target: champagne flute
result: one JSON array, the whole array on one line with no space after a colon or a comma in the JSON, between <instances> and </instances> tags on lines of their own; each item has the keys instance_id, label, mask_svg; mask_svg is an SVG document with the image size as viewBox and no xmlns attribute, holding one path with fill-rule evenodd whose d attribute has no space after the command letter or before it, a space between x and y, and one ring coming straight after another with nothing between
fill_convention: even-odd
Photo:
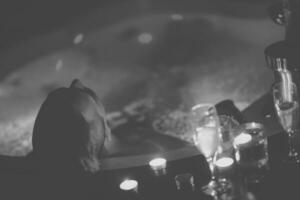
<instances>
[{"instance_id":1,"label":"champagne flute","mask_svg":"<svg viewBox=\"0 0 300 200\"><path fill-rule=\"evenodd\" d=\"M208 185L204 186L204 192L217 198L217 181L215 169L215 159L217 150L220 142L219 129L219 120L217 112L213 104L198 104L193 106L191 112L191 118L193 133L193 143L201 152L205 156L210 168L212 176L210 181Z\"/></svg>"},{"instance_id":2,"label":"champagne flute","mask_svg":"<svg viewBox=\"0 0 300 200\"><path fill-rule=\"evenodd\" d=\"M281 125L284 130L288 135L288 151L287 162L292 164L293 163L295 164L300 163L300 158L299 160L298 152L295 150L294 141L293 141L296 134L296 131L299 120L299 106L297 88L295 84L290 82L281 82L274 85L272 91L273 89L273 95L274 103L278 119Z\"/></svg>"},{"instance_id":3,"label":"champagne flute","mask_svg":"<svg viewBox=\"0 0 300 200\"><path fill-rule=\"evenodd\" d=\"M219 195L221 200L225 195L228 199L232 199L236 197L235 188L235 184L234 184L237 180L236 166L235 159L235 150L233 146L234 135L239 124L234 118L226 115L219 115L219 121L220 125L219 134L220 140L217 152L216 153L215 166L215 170L217 174L217 185L218 183L217 191L218 197Z\"/></svg>"}]
</instances>

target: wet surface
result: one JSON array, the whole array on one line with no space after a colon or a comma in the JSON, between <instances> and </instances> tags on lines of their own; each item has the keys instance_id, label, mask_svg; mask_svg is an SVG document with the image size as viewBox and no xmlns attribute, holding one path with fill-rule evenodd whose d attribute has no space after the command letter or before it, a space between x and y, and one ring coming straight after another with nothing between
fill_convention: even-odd
<instances>
[{"instance_id":1,"label":"wet surface","mask_svg":"<svg viewBox=\"0 0 300 200\"><path fill-rule=\"evenodd\" d=\"M215 1L187 1L183 4L178 1L152 1L142 0L108 5L104 8L100 8L70 25L53 32L25 41L14 48L9 49L1 55L0 114L1 141L0 150L1 154L16 155L23 155L31 149L31 133L34 120L38 109L48 92L58 87L69 85L73 78L79 78L99 95L109 113L122 111L129 105L134 104L140 100L145 99L152 102L154 106L166 111L177 109L181 106L190 106L197 103L209 102L216 103L225 99L232 99L240 109L245 108L269 89L272 81L272 73L265 65L263 52L265 47L271 43L283 38L283 29L272 23L265 10L269 2L224 1L222 4ZM143 153L161 151L156 145L164 150L180 148L186 144L177 141L168 143L165 139L147 134L146 145L126 151L127 147L117 154L131 154L144 148Z\"/></svg>"}]
</instances>

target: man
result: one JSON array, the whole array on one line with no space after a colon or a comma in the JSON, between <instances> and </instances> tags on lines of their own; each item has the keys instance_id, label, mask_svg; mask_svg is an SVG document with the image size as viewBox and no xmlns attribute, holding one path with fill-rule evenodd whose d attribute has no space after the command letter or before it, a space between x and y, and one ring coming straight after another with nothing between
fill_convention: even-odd
<instances>
[{"instance_id":1,"label":"man","mask_svg":"<svg viewBox=\"0 0 300 200\"><path fill-rule=\"evenodd\" d=\"M95 173L99 171L101 166L100 161L101 154L105 153L105 145L110 137L110 131L105 118L105 111L103 106L97 96L91 89L87 88L78 80L74 80L69 88L60 88L50 93L45 101L42 105L35 121L32 140L33 148L32 157L40 164L42 168L48 168L62 170L62 169L75 170L82 172Z\"/></svg>"},{"instance_id":2,"label":"man","mask_svg":"<svg viewBox=\"0 0 300 200\"><path fill-rule=\"evenodd\" d=\"M19 170L12 170L8 173L3 173L5 190L1 196L5 199L38 199L73 200L106 199L104 191L105 181L101 175L101 158L106 152L106 145L110 137L110 130L106 121L104 108L97 96L92 90L86 87L78 80L74 80L69 88L60 88L51 92L41 106L35 121L32 139L33 150L27 158L13 163L20 163Z\"/></svg>"}]
</instances>

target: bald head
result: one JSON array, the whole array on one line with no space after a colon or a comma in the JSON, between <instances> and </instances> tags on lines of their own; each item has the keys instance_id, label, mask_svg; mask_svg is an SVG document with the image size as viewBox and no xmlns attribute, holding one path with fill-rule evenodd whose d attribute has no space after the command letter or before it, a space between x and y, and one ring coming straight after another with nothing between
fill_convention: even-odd
<instances>
[{"instance_id":1,"label":"bald head","mask_svg":"<svg viewBox=\"0 0 300 200\"><path fill-rule=\"evenodd\" d=\"M33 145L33 155L44 164L53 168L58 168L62 167L69 168L73 168L79 170L91 172L96 172L100 170L100 156L103 150L105 139L109 136L110 132L106 122L104 108L98 98L93 91L83 86L81 82L75 79L69 88L60 88L50 93L42 105L36 119L33 132L33 137L32 141Z\"/></svg>"}]
</instances>

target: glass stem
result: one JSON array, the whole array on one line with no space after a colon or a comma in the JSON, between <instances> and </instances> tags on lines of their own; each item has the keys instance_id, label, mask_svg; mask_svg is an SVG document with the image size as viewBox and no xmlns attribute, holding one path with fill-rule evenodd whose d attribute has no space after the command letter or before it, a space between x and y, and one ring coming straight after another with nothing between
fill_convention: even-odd
<instances>
[{"instance_id":1,"label":"glass stem","mask_svg":"<svg viewBox=\"0 0 300 200\"><path fill-rule=\"evenodd\" d=\"M293 130L288 130L288 144L289 148L288 146L289 149L288 156L291 158L295 156L295 152L293 140L294 136L294 134Z\"/></svg>"},{"instance_id":2,"label":"glass stem","mask_svg":"<svg viewBox=\"0 0 300 200\"><path fill-rule=\"evenodd\" d=\"M216 172L214 162L214 156L213 156L209 158L208 157L208 161L207 159L211 173L211 174L212 178L211 176L212 181L216 181Z\"/></svg>"}]
</instances>

